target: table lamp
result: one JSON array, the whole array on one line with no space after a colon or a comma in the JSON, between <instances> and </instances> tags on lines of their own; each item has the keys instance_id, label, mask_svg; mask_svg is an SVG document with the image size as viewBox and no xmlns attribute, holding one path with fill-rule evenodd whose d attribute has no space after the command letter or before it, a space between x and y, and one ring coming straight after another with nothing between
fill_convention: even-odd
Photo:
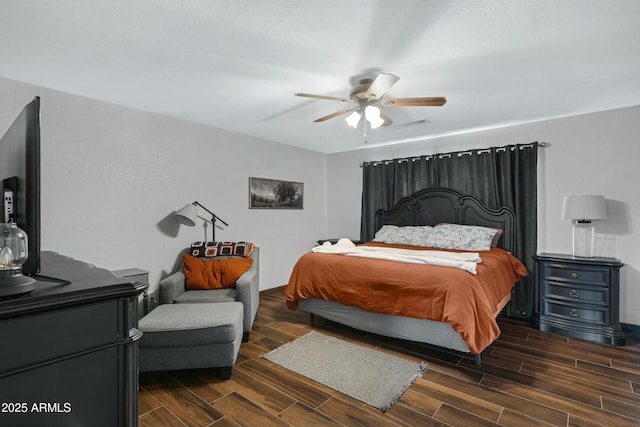
<instances>
[{"instance_id":1,"label":"table lamp","mask_svg":"<svg viewBox=\"0 0 640 427\"><path fill-rule=\"evenodd\" d=\"M576 195L572 196L565 196L563 202L562 219L571 219L573 223L572 244L572 255L575 257L594 257L595 251L595 228L591 221L596 220L602 220L607 219L606 205L604 196L600 195Z\"/></svg>"}]
</instances>

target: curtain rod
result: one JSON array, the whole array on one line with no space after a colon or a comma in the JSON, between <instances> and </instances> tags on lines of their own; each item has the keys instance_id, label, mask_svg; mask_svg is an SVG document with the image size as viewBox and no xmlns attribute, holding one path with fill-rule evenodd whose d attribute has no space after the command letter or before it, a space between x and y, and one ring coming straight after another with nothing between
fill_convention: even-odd
<instances>
[{"instance_id":1,"label":"curtain rod","mask_svg":"<svg viewBox=\"0 0 640 427\"><path fill-rule=\"evenodd\" d=\"M459 158L466 155L472 155L475 151L476 154L489 153L493 148L497 151L506 151L507 148L513 149L517 148L521 149L532 148L537 143L533 143L512 145L510 146L494 147L482 149L476 149L457 152L424 155L418 156L413 156L402 158L391 159L375 161L363 162L358 166L363 167L368 164L375 166L381 164L389 164L394 162L401 163L410 161L417 161L424 157L427 160L434 157L445 158L449 158L456 154ZM537 142L538 147L549 147L551 144L547 142Z\"/></svg>"}]
</instances>

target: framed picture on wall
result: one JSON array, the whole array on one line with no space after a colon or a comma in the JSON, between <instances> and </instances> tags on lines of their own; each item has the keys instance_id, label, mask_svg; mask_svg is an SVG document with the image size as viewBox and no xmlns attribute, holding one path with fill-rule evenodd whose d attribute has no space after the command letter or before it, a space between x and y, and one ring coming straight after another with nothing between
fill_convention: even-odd
<instances>
[{"instance_id":1,"label":"framed picture on wall","mask_svg":"<svg viewBox=\"0 0 640 427\"><path fill-rule=\"evenodd\" d=\"M303 183L271 179L249 177L249 209L303 209Z\"/></svg>"}]
</instances>

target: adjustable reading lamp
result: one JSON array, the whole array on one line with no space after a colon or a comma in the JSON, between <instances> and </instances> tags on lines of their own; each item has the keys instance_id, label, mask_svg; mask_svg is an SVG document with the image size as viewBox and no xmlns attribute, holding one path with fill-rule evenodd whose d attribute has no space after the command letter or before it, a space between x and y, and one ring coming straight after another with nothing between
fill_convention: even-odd
<instances>
[{"instance_id":1,"label":"adjustable reading lamp","mask_svg":"<svg viewBox=\"0 0 640 427\"><path fill-rule=\"evenodd\" d=\"M225 221L220 218L197 201L195 201L191 204L186 205L174 214L175 219L181 223L185 225L190 227L195 226L195 221L197 217L198 212L197 207L201 208L211 215L210 221L212 224L212 241L215 241L215 226L216 220L218 220L228 227L229 226ZM205 239L206 241L206 234Z\"/></svg>"}]
</instances>

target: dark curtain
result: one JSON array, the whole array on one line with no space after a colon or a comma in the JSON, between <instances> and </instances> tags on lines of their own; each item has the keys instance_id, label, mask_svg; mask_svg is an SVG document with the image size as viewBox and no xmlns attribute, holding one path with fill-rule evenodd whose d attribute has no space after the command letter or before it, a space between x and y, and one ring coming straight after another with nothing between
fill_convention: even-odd
<instances>
[{"instance_id":1,"label":"dark curtain","mask_svg":"<svg viewBox=\"0 0 640 427\"><path fill-rule=\"evenodd\" d=\"M512 208L516 214L517 244L514 254L526 265L530 274L515 287L514 296L508 310L509 315L529 317L533 313L534 305L533 257L537 249L537 143L483 149L364 163L363 168L362 215L361 222L361 240L370 241L375 233L375 213L380 209L390 209L402 198L424 188L435 187L446 187L477 197L489 207L495 209L504 206Z\"/></svg>"}]
</instances>

